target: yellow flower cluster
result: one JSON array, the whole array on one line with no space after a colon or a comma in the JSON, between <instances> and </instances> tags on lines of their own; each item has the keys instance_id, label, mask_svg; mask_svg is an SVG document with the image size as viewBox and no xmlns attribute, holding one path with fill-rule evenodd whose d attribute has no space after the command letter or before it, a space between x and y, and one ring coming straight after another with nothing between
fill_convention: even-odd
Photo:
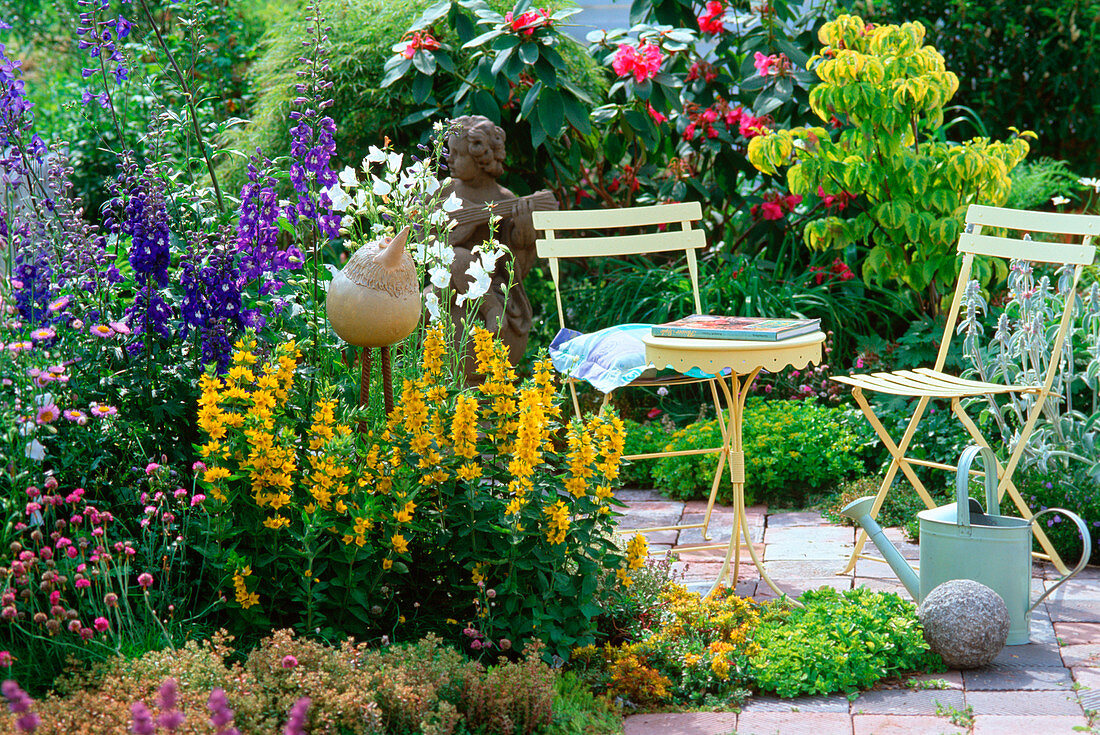
<instances>
[{"instance_id":1,"label":"yellow flower cluster","mask_svg":"<svg viewBox=\"0 0 1100 735\"><path fill-rule=\"evenodd\" d=\"M560 500L555 503L547 506L543 508L543 513L547 516L548 520L547 540L552 544L556 544L564 542L568 530L570 526L569 507L562 501Z\"/></svg>"},{"instance_id":2,"label":"yellow flower cluster","mask_svg":"<svg viewBox=\"0 0 1100 735\"><path fill-rule=\"evenodd\" d=\"M639 533L629 542L627 549L627 560L629 569L637 569L642 567L648 554L648 540L644 535Z\"/></svg>"},{"instance_id":3,"label":"yellow flower cluster","mask_svg":"<svg viewBox=\"0 0 1100 735\"><path fill-rule=\"evenodd\" d=\"M247 609L259 603L259 598L258 593L249 593L247 587L246 578L252 575L252 571L250 566L245 566L234 572L233 580L235 591L236 601L242 608Z\"/></svg>"}]
</instances>

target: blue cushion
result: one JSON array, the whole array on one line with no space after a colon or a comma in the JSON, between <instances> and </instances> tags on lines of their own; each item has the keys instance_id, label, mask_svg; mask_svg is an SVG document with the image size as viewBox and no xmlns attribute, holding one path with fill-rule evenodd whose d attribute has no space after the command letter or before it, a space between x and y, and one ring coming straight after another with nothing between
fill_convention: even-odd
<instances>
[{"instance_id":1,"label":"blue cushion","mask_svg":"<svg viewBox=\"0 0 1100 735\"><path fill-rule=\"evenodd\" d=\"M582 333L568 329L561 329L550 345L549 352L552 363L558 372L572 378L586 381L601 392L608 393L637 379L648 369L654 368L645 359L645 346L641 338L650 334L652 324L623 324L591 333ZM692 377L711 377L706 373L694 368L687 374Z\"/></svg>"}]
</instances>

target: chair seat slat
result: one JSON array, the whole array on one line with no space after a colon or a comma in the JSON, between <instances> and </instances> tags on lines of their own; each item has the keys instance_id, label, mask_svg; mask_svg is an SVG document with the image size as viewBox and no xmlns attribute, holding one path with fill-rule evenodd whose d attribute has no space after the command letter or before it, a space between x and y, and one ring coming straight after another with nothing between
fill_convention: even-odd
<instances>
[{"instance_id":1,"label":"chair seat slat","mask_svg":"<svg viewBox=\"0 0 1100 735\"><path fill-rule=\"evenodd\" d=\"M1095 247L1090 245L1031 241L1002 237L964 233L959 237L958 252L1012 259L1016 259L1047 263L1085 265L1090 265L1095 257Z\"/></svg>"},{"instance_id":2,"label":"chair seat slat","mask_svg":"<svg viewBox=\"0 0 1100 735\"><path fill-rule=\"evenodd\" d=\"M702 218L701 206L698 201L616 209L596 210L538 211L532 212L534 228L543 230L550 229L560 231L642 227L675 222L697 221Z\"/></svg>"},{"instance_id":3,"label":"chair seat slat","mask_svg":"<svg viewBox=\"0 0 1100 735\"><path fill-rule=\"evenodd\" d=\"M1000 208L981 205L972 205L967 209L966 223L985 226L1006 228L1020 231L1054 233L1081 236L1100 236L1100 217L1093 215L1083 215L1041 212Z\"/></svg>"},{"instance_id":4,"label":"chair seat slat","mask_svg":"<svg viewBox=\"0 0 1100 735\"><path fill-rule=\"evenodd\" d=\"M572 258L601 257L699 249L706 245L704 231L696 229L687 231L672 231L642 234L596 237L582 237L558 239L538 239L535 244L538 255L545 258L557 257Z\"/></svg>"}]
</instances>

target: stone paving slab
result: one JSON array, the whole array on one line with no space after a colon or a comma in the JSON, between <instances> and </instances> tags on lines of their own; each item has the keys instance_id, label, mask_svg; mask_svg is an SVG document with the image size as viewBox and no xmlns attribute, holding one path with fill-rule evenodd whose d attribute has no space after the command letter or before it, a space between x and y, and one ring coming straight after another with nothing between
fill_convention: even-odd
<instances>
[{"instance_id":1,"label":"stone paving slab","mask_svg":"<svg viewBox=\"0 0 1100 735\"><path fill-rule=\"evenodd\" d=\"M845 695L822 696L807 696L791 698L782 698L765 695L751 697L742 707L742 713L757 712L819 712L848 713L850 704Z\"/></svg>"},{"instance_id":2,"label":"stone paving slab","mask_svg":"<svg viewBox=\"0 0 1100 735\"><path fill-rule=\"evenodd\" d=\"M792 512L771 514L767 517L768 529L785 528L799 526L825 526L829 525L827 520L823 517L821 513L814 511L806 512Z\"/></svg>"},{"instance_id":3,"label":"stone paving slab","mask_svg":"<svg viewBox=\"0 0 1100 735\"><path fill-rule=\"evenodd\" d=\"M624 735L651 735L656 732L665 735L729 735L736 731L737 717L736 713L718 712L691 712L687 713L664 713L635 715L624 718Z\"/></svg>"},{"instance_id":4,"label":"stone paving slab","mask_svg":"<svg viewBox=\"0 0 1100 735\"><path fill-rule=\"evenodd\" d=\"M949 689L963 689L963 672L956 670L950 670L945 672L920 674L918 675L907 677L906 682L934 682L946 684L939 688L940 690ZM910 688L921 689L921 686L917 685Z\"/></svg>"},{"instance_id":5,"label":"stone paving slab","mask_svg":"<svg viewBox=\"0 0 1100 735\"><path fill-rule=\"evenodd\" d=\"M1044 603L1052 621L1057 622L1100 622L1100 603L1093 600L1058 600L1052 601L1049 597Z\"/></svg>"},{"instance_id":6,"label":"stone paving slab","mask_svg":"<svg viewBox=\"0 0 1100 735\"><path fill-rule=\"evenodd\" d=\"M735 517L732 513L712 513L708 529L712 541L729 542ZM756 543L762 542L764 537L764 524L762 520L754 520L750 518L748 524L749 536ZM681 530L679 544L704 542L701 528ZM701 524L705 517L702 513L684 513L679 522L683 524Z\"/></svg>"},{"instance_id":7,"label":"stone paving slab","mask_svg":"<svg viewBox=\"0 0 1100 735\"><path fill-rule=\"evenodd\" d=\"M1077 599L1088 600L1100 600L1100 580L1079 580L1077 576L1056 588L1046 600L1073 600ZM1057 584L1058 580L1044 580L1045 589L1051 589Z\"/></svg>"},{"instance_id":8,"label":"stone paving slab","mask_svg":"<svg viewBox=\"0 0 1100 735\"><path fill-rule=\"evenodd\" d=\"M673 548L673 552L684 561L713 562L722 562L725 558L728 551L728 546L724 544L721 548L702 549L679 545ZM752 564L747 545L740 544L741 563ZM758 543L752 546L759 558L764 552L764 544ZM731 556L731 564L734 562Z\"/></svg>"},{"instance_id":9,"label":"stone paving slab","mask_svg":"<svg viewBox=\"0 0 1100 735\"><path fill-rule=\"evenodd\" d=\"M769 526L767 537L769 544L782 545L809 542L819 543L826 542L846 543L850 546L854 544L854 529L836 526L820 527L809 527L801 526L773 528Z\"/></svg>"},{"instance_id":10,"label":"stone paving slab","mask_svg":"<svg viewBox=\"0 0 1100 735\"><path fill-rule=\"evenodd\" d=\"M808 579L792 581L773 579L777 586L787 595L791 597L797 597L807 590L812 590L824 587L830 587L834 589L843 590L851 589L851 580L843 577L833 577L824 579ZM757 588L756 599L760 600L769 599L774 599L777 595L766 582L761 581Z\"/></svg>"},{"instance_id":11,"label":"stone paving slab","mask_svg":"<svg viewBox=\"0 0 1100 735\"><path fill-rule=\"evenodd\" d=\"M1100 667L1100 644L1085 644L1081 645L1070 645L1061 647L1061 655L1064 665L1068 667Z\"/></svg>"},{"instance_id":12,"label":"stone paving slab","mask_svg":"<svg viewBox=\"0 0 1100 735\"><path fill-rule=\"evenodd\" d=\"M775 579L786 579L795 580L804 578L823 579L835 576L843 564L837 560L778 560L765 562L765 568L768 574Z\"/></svg>"},{"instance_id":13,"label":"stone paving slab","mask_svg":"<svg viewBox=\"0 0 1100 735\"><path fill-rule=\"evenodd\" d=\"M663 530L661 531L647 531L643 533L646 538L651 550L651 555L655 546L665 546L669 547L673 546L677 543L680 531L676 530ZM622 534L625 536L633 536L633 534ZM621 528L629 528L625 526Z\"/></svg>"},{"instance_id":14,"label":"stone paving slab","mask_svg":"<svg viewBox=\"0 0 1100 735\"><path fill-rule=\"evenodd\" d=\"M876 714L863 714L852 716L854 735L967 735L968 730L954 725L947 716Z\"/></svg>"},{"instance_id":15,"label":"stone paving slab","mask_svg":"<svg viewBox=\"0 0 1100 735\"><path fill-rule=\"evenodd\" d=\"M852 718L846 713L814 712L810 713L798 712L775 712L755 711L741 714L737 722L736 735L825 735L852 735Z\"/></svg>"},{"instance_id":16,"label":"stone paving slab","mask_svg":"<svg viewBox=\"0 0 1100 735\"><path fill-rule=\"evenodd\" d=\"M1072 688L1073 682L1067 669L1060 667L1048 667L1016 668L987 667L980 669L970 670L963 672L967 691L990 690L1068 690Z\"/></svg>"},{"instance_id":17,"label":"stone paving slab","mask_svg":"<svg viewBox=\"0 0 1100 735\"><path fill-rule=\"evenodd\" d=\"M1073 692L1049 691L968 691L965 694L966 705L972 707L975 715L1022 716L1083 716L1083 711Z\"/></svg>"},{"instance_id":18,"label":"stone paving slab","mask_svg":"<svg viewBox=\"0 0 1100 735\"><path fill-rule=\"evenodd\" d=\"M1081 735L1082 728L1087 731L1087 720L1082 716L1022 716L1000 715L977 715L974 719L973 735Z\"/></svg>"},{"instance_id":19,"label":"stone paving slab","mask_svg":"<svg viewBox=\"0 0 1100 735\"><path fill-rule=\"evenodd\" d=\"M831 561L841 557L851 549L851 544L826 541L817 542L808 540L802 543L790 543L778 544L768 543L765 555L765 560L826 560Z\"/></svg>"},{"instance_id":20,"label":"stone paving slab","mask_svg":"<svg viewBox=\"0 0 1100 735\"><path fill-rule=\"evenodd\" d=\"M1060 644L1065 645L1100 643L1100 623L1068 622L1054 623L1055 632Z\"/></svg>"},{"instance_id":21,"label":"stone paving slab","mask_svg":"<svg viewBox=\"0 0 1100 735\"><path fill-rule=\"evenodd\" d=\"M959 710L964 708L964 692L957 690L931 690L886 689L863 692L851 704L851 713L859 714L936 715L938 708L952 707Z\"/></svg>"},{"instance_id":22,"label":"stone paving slab","mask_svg":"<svg viewBox=\"0 0 1100 735\"><path fill-rule=\"evenodd\" d=\"M856 577L880 578L898 580L897 576L890 565L883 562L866 559L857 560L854 572ZM838 565L838 571L844 564Z\"/></svg>"},{"instance_id":23,"label":"stone paving slab","mask_svg":"<svg viewBox=\"0 0 1100 735\"><path fill-rule=\"evenodd\" d=\"M1022 668L1039 667L1058 667L1063 666L1062 659L1056 645L1035 643L1020 645L1006 646L993 662L1004 667Z\"/></svg>"},{"instance_id":24,"label":"stone paving slab","mask_svg":"<svg viewBox=\"0 0 1100 735\"><path fill-rule=\"evenodd\" d=\"M856 577L854 580L854 587L865 587L872 591L878 591L893 592L899 594L903 599L912 600L911 596L902 584L897 579L873 578L864 578Z\"/></svg>"}]
</instances>

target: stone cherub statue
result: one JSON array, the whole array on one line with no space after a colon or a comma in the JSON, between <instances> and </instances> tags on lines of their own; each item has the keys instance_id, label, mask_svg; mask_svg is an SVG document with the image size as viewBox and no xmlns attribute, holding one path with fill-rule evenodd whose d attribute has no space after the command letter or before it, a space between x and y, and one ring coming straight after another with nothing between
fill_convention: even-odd
<instances>
[{"instance_id":1,"label":"stone cherub statue","mask_svg":"<svg viewBox=\"0 0 1100 735\"><path fill-rule=\"evenodd\" d=\"M496 261L489 288L479 305L476 318L487 329L497 334L508 347L510 361L514 366L522 357L526 349L533 311L522 283L537 258L534 246L536 234L532 224L531 212L537 210L557 210L558 204L549 191L543 190L521 199L496 181L502 175L505 156L505 132L484 116L465 116L454 119L457 129L448 137L446 158L452 182L442 193L444 197L453 192L464 204L450 216L456 224L448 233L448 242L454 249L455 257L451 267L451 286L455 294L465 294L472 283L469 273L471 263L480 257L473 250L490 238L489 210L501 217L494 234L497 241L506 246L510 252ZM451 303L451 315L457 324L466 318L466 305ZM466 360L467 376L473 376L472 361ZM509 291L509 263L513 270Z\"/></svg>"}]
</instances>

